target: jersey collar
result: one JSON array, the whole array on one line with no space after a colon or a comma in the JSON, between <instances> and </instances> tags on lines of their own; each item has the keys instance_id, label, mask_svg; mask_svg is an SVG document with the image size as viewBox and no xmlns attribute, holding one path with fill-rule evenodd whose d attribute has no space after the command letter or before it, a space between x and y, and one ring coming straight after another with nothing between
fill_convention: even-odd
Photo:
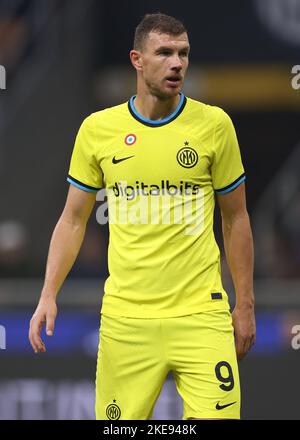
<instances>
[{"instance_id":1,"label":"jersey collar","mask_svg":"<svg viewBox=\"0 0 300 440\"><path fill-rule=\"evenodd\" d=\"M167 117L163 119L157 121L144 118L142 115L140 115L134 106L134 101L136 97L136 95L132 96L128 102L128 107L130 112L133 117L141 123L147 126L154 127L160 127L169 123L178 117L183 110L186 104L187 100L187 98L181 92L180 94L180 100L177 107L173 113Z\"/></svg>"}]
</instances>

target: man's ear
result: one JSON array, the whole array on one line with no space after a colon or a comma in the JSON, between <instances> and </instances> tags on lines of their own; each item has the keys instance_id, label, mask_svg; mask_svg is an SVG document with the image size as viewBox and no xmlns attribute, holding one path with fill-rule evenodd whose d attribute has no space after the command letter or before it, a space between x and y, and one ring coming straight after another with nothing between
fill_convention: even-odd
<instances>
[{"instance_id":1,"label":"man's ear","mask_svg":"<svg viewBox=\"0 0 300 440\"><path fill-rule=\"evenodd\" d=\"M136 50L131 50L130 53L130 59L133 66L137 71L141 71L142 69L142 63L141 52L140 52Z\"/></svg>"}]
</instances>

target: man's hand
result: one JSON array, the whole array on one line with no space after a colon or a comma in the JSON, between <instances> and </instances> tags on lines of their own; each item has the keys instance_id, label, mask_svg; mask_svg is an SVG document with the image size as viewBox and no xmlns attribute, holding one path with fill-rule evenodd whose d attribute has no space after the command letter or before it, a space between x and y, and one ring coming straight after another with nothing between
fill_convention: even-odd
<instances>
[{"instance_id":1,"label":"man's hand","mask_svg":"<svg viewBox=\"0 0 300 440\"><path fill-rule=\"evenodd\" d=\"M249 306L250 307L235 307L232 314L233 324L234 330L237 359L240 361L250 350L255 343L256 333L256 326L255 321L254 308Z\"/></svg>"},{"instance_id":2,"label":"man's hand","mask_svg":"<svg viewBox=\"0 0 300 440\"><path fill-rule=\"evenodd\" d=\"M30 322L29 335L29 339L32 347L35 353L42 352L46 352L46 348L40 334L43 327L46 323L46 332L47 336L52 336L54 329L55 321L57 313L57 309L56 302L54 298L48 298L46 299L41 297L38 305L34 313Z\"/></svg>"}]
</instances>

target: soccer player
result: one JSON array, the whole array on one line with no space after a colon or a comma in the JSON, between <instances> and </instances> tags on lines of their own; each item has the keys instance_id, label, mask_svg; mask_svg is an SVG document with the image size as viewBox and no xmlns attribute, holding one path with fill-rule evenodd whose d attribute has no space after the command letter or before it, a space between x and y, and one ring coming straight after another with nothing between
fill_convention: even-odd
<instances>
[{"instance_id":1,"label":"soccer player","mask_svg":"<svg viewBox=\"0 0 300 440\"><path fill-rule=\"evenodd\" d=\"M185 96L181 91L188 64L190 47L187 32L182 23L173 17L158 13L147 14L136 28L134 46L130 53L131 62L137 73L137 94L125 103L93 113L84 120L77 135L67 180L70 186L65 207L51 239L44 284L39 303L30 323L29 339L35 352L45 352L45 346L40 336L41 327L46 324L46 334L52 336L57 311L56 297L79 252L88 219L94 206L97 192L105 186L108 199L110 237L108 258L109 276L106 281L101 313L100 335L96 379L96 419L149 419L168 372L172 370L177 389L183 400L183 419L240 419L240 387L237 361L243 358L255 341L253 278L253 246L251 230L245 199L245 175L235 130L230 118L222 109L199 102ZM225 250L236 293L236 305L231 315L227 294L222 285L220 269L220 253L214 237L213 222L215 198L220 206Z\"/></svg>"}]
</instances>

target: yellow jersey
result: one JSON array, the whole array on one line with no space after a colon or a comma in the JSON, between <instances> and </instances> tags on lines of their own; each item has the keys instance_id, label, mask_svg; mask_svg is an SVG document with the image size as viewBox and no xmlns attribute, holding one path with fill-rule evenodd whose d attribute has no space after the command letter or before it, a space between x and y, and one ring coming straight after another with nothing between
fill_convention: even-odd
<instances>
[{"instance_id":1,"label":"yellow jersey","mask_svg":"<svg viewBox=\"0 0 300 440\"><path fill-rule=\"evenodd\" d=\"M180 101L175 111L165 119L154 121L146 119L137 112L134 105L135 96L125 103L93 113L84 120L77 135L69 169L68 182L85 191L98 192L97 199L103 199L103 190L107 196L109 224L108 277L105 283L101 312L105 314L141 318L159 318L180 316L216 309L229 309L228 298L221 281L220 254L213 232L215 194L225 194L233 190L245 180L245 175L236 134L231 119L222 109L199 102L180 94ZM98 208L97 217L100 224L104 220L105 203Z\"/></svg>"}]
</instances>

